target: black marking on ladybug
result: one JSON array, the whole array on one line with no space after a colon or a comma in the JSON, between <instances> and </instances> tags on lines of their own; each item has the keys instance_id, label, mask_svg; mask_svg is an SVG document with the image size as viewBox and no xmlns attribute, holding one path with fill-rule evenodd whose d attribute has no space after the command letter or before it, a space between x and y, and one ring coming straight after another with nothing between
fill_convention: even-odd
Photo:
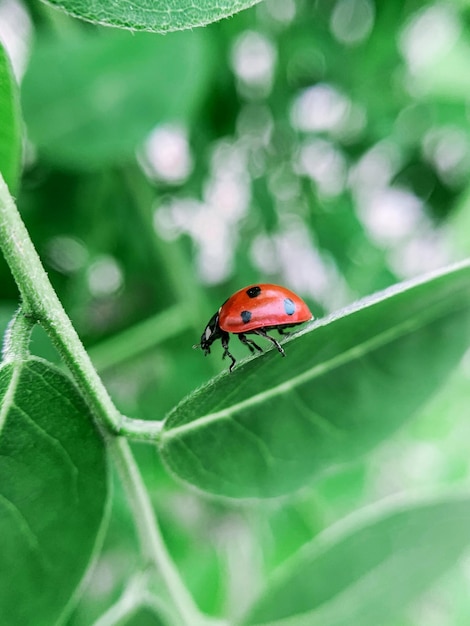
<instances>
[{"instance_id":1,"label":"black marking on ladybug","mask_svg":"<svg viewBox=\"0 0 470 626\"><path fill-rule=\"evenodd\" d=\"M284 303L284 309L287 315L289 315L289 316L294 314L296 309L295 303L289 298L284 298L283 305Z\"/></svg>"},{"instance_id":2,"label":"black marking on ladybug","mask_svg":"<svg viewBox=\"0 0 470 626\"><path fill-rule=\"evenodd\" d=\"M249 298L255 298L259 296L261 292L261 288L258 286L254 286L250 288L249 288L246 292Z\"/></svg>"},{"instance_id":3,"label":"black marking on ladybug","mask_svg":"<svg viewBox=\"0 0 470 626\"><path fill-rule=\"evenodd\" d=\"M242 320L244 323L248 323L251 319L252 317L252 313L249 311L243 310L245 311L242 311L240 315L241 315Z\"/></svg>"}]
</instances>

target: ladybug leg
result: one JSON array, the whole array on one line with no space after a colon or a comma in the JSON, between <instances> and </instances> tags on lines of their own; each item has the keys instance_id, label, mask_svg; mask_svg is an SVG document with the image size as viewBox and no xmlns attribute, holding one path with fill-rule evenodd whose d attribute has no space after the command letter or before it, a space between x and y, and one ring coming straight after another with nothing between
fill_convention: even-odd
<instances>
[{"instance_id":1,"label":"ladybug leg","mask_svg":"<svg viewBox=\"0 0 470 626\"><path fill-rule=\"evenodd\" d=\"M267 339L273 343L282 356L285 356L285 352L284 350L278 341L274 338L267 334L266 330L263 328L259 328L261 329L256 329L252 331L253 333L261 336Z\"/></svg>"},{"instance_id":2,"label":"ladybug leg","mask_svg":"<svg viewBox=\"0 0 470 626\"><path fill-rule=\"evenodd\" d=\"M232 372L236 362L236 360L233 356L229 351L228 349L229 339L229 334L225 332L224 332L221 337L221 342L224 349L224 351L222 357L224 359L228 356L231 360L231 364L228 371Z\"/></svg>"},{"instance_id":3,"label":"ladybug leg","mask_svg":"<svg viewBox=\"0 0 470 626\"><path fill-rule=\"evenodd\" d=\"M259 352L263 352L262 348L256 344L253 340L247 338L245 334L239 332L238 336L239 340L245 345L247 346L251 353L254 353L256 348Z\"/></svg>"},{"instance_id":4,"label":"ladybug leg","mask_svg":"<svg viewBox=\"0 0 470 626\"><path fill-rule=\"evenodd\" d=\"M292 334L296 331L286 331L284 328L280 327L277 329L279 334L283 336L288 336Z\"/></svg>"}]
</instances>

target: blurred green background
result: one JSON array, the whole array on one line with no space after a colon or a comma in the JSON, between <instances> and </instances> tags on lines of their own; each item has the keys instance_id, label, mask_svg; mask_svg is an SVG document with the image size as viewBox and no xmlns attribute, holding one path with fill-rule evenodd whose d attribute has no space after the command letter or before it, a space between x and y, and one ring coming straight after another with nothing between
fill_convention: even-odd
<instances>
[{"instance_id":1,"label":"blurred green background","mask_svg":"<svg viewBox=\"0 0 470 626\"><path fill-rule=\"evenodd\" d=\"M304 297L317 318L371 292L470 255L470 7L466 1L440 2L349 0L271 0L204 29L160 35L136 34L90 26L34 1L0 0L0 37L9 52L21 87L26 134L23 178L17 196L18 205L53 284L120 410L137 419L161 419L174 404L223 367L217 346L209 359L192 349L211 315L233 290L255 281L284 284ZM469 476L467 415L470 360L468 353L459 370L415 421L362 463L335 471L290 501L247 506L211 501L187 490L168 477L151 447L135 446L169 546L198 604L209 613L237 615L248 605L268 572L326 525L360 506L390 494L417 488L464 484ZM120 593L139 558L131 521L118 483L105 549L70 626L88 626ZM468 589L470 568L467 560L393 626L469 625ZM0 259L0 316L4 326L16 305L17 291L6 264ZM58 360L44 335L36 329L32 348L37 354ZM143 611L128 624L158 624L152 614ZM232 346L237 358L245 355L243 346Z\"/></svg>"}]
</instances>

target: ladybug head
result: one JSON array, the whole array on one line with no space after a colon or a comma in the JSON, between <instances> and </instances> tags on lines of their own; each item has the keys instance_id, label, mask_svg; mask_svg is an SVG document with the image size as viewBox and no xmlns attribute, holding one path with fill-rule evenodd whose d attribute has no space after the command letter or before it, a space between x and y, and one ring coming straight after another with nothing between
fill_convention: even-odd
<instances>
[{"instance_id":1,"label":"ladybug head","mask_svg":"<svg viewBox=\"0 0 470 626\"><path fill-rule=\"evenodd\" d=\"M213 342L221 337L221 330L218 323L219 317L219 311L210 319L201 337L201 340L199 346L203 350L205 355L210 354L210 347Z\"/></svg>"}]
</instances>

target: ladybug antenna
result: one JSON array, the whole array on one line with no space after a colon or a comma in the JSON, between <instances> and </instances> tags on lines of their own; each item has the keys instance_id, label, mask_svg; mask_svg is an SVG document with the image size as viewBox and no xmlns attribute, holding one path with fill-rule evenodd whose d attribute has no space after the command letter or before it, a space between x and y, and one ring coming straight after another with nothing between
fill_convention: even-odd
<instances>
[{"instance_id":1,"label":"ladybug antenna","mask_svg":"<svg viewBox=\"0 0 470 626\"><path fill-rule=\"evenodd\" d=\"M191 347L194 349L197 349L201 347L201 345L199 344L195 344Z\"/></svg>"}]
</instances>

